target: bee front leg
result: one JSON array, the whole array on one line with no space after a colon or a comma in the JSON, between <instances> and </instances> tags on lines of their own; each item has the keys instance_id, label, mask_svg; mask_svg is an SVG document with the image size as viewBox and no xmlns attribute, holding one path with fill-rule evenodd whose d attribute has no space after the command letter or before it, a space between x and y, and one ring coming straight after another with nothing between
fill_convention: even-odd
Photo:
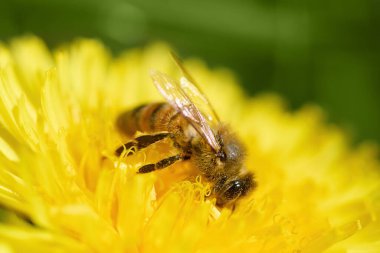
<instances>
[{"instance_id":1,"label":"bee front leg","mask_svg":"<svg viewBox=\"0 0 380 253\"><path fill-rule=\"evenodd\" d=\"M148 173L156 170L165 168L173 164L178 161L185 160L189 159L189 157L183 154L177 154L179 155L172 156L164 159L154 164L148 164L143 166L139 168L138 172L139 174Z\"/></svg>"},{"instance_id":2,"label":"bee front leg","mask_svg":"<svg viewBox=\"0 0 380 253\"><path fill-rule=\"evenodd\" d=\"M137 151L141 149L145 148L154 143L170 136L170 133L158 133L160 134L148 135L142 135L127 143L126 143L115 150L115 155L120 156L123 152L125 150L129 150L129 149L133 148ZM133 153L128 153L127 156L131 155Z\"/></svg>"}]
</instances>

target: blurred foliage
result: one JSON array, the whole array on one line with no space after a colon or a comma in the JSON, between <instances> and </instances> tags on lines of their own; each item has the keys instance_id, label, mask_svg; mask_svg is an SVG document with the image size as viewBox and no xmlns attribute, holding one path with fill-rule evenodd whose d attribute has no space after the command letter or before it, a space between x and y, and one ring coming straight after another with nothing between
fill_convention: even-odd
<instances>
[{"instance_id":1,"label":"blurred foliage","mask_svg":"<svg viewBox=\"0 0 380 253\"><path fill-rule=\"evenodd\" d=\"M182 57L191 56L199 56L206 60L211 67L224 66L234 69L249 95L265 91L275 91L285 97L293 108L311 102L320 104L328 113L331 120L341 124L353 135L355 140L366 139L380 140L380 70L380 32L380 2L373 0L308 0L304 1L284 0L233 0L163 0L159 1L147 0L124 1L120 0L101 1L87 0L0 0L0 40L7 40L15 36L32 33L41 37L52 47L77 37L91 37L100 38L116 53L129 47L142 45L157 40L167 41L177 49Z\"/></svg>"}]
</instances>

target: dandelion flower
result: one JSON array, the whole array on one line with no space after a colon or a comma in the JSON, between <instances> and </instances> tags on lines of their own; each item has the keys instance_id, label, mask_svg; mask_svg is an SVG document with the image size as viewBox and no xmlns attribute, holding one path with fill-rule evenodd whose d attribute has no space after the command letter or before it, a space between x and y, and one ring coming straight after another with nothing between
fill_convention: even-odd
<instances>
[{"instance_id":1,"label":"dandelion flower","mask_svg":"<svg viewBox=\"0 0 380 253\"><path fill-rule=\"evenodd\" d=\"M0 248L2 252L232 252L380 252L379 198L380 186L379 176L380 170L376 147L366 144L353 149L342 131L338 128L324 123L323 114L316 106L307 106L295 112L288 112L281 99L273 95L264 95L253 98L246 98L231 73L226 70L210 70L199 60L186 61L185 64L200 83L222 119L230 124L246 145L248 154L247 167L255 173L258 186L254 192L240 202L234 211L215 208L213 199L205 197L210 187L199 176L187 177L192 170L189 164L179 163L164 170L142 175L136 173L137 168L171 150L163 144L122 159L113 155L114 149L127 140L115 128L115 119L122 112L142 103L162 100L149 79L149 69L156 69L171 75L175 72L167 53L169 49L164 44L156 44L145 49L129 50L115 59L99 42L92 40L81 40L50 53L43 43L35 37L25 37L0 46L0 203L1 207Z\"/></svg>"}]
</instances>

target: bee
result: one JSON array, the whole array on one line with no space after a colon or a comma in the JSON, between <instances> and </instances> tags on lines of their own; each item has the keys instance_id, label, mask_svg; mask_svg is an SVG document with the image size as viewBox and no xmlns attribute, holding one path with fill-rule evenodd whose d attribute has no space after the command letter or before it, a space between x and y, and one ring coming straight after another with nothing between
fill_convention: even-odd
<instances>
[{"instance_id":1,"label":"bee","mask_svg":"<svg viewBox=\"0 0 380 253\"><path fill-rule=\"evenodd\" d=\"M116 124L119 130L128 136L133 137L137 131L146 133L121 146L114 153L119 156L126 150L133 148L138 151L156 142L169 138L178 154L163 159L153 164L146 164L138 169L138 173L147 173L165 168L177 162L189 160L200 173L212 186L212 194L216 199L216 205L220 207L234 206L236 201L245 196L257 186L252 173L246 169L244 163L246 154L243 145L225 124L221 123L209 101L176 56L171 55L183 74L178 82L167 75L157 71L151 71L151 77L155 86L167 102L161 102L145 104L123 113L117 119Z\"/></svg>"}]
</instances>

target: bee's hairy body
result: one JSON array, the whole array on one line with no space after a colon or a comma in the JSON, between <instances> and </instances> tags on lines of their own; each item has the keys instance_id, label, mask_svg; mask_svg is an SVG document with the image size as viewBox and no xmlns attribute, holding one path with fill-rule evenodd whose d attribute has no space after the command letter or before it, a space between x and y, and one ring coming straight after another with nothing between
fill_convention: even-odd
<instances>
[{"instance_id":1,"label":"bee's hairy body","mask_svg":"<svg viewBox=\"0 0 380 253\"><path fill-rule=\"evenodd\" d=\"M143 141L153 135L154 140L148 140L149 144L139 145L143 148L157 141L161 140L161 135L156 133L168 133L164 137L169 137L173 142L175 148L179 149L179 155L167 158L156 164L154 169L152 163L138 172L145 173L157 169L161 169L170 165L179 160L189 160L209 182L213 184L213 192L217 199L217 205L222 206L228 204L237 193L239 197L245 195L256 186L252 173L246 171L243 167L243 163L245 155L244 149L236 137L230 133L227 127L221 124L215 127L215 135L219 144L223 148L218 152L212 149L205 139L201 137L185 117L169 103L150 103L135 108L120 115L117 120L117 125L120 131L132 138L138 132L143 132L147 136Z\"/></svg>"},{"instance_id":2,"label":"bee's hairy body","mask_svg":"<svg viewBox=\"0 0 380 253\"><path fill-rule=\"evenodd\" d=\"M139 106L130 111L126 111L118 117L117 124L119 129L128 136L133 137L137 131L145 133L149 133L168 132L174 135L179 137L179 141L183 142L186 137L185 131L190 125L180 112L176 111L169 103L152 103Z\"/></svg>"}]
</instances>

